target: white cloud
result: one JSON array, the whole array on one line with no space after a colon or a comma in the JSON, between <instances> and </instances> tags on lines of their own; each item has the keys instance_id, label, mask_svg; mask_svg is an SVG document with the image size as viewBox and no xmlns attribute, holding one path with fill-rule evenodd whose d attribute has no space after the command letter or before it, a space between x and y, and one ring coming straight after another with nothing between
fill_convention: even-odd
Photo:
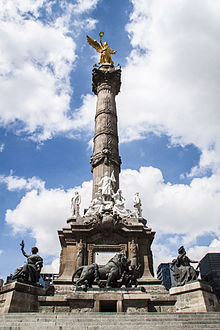
<instances>
[{"instance_id":1,"label":"white cloud","mask_svg":"<svg viewBox=\"0 0 220 330\"><path fill-rule=\"evenodd\" d=\"M194 179L189 186L176 184L165 183L161 171L158 169L150 167L143 167L138 171L126 169L122 171L120 179L122 192L126 200L126 207L133 209L132 200L133 194L138 191L142 199L143 213L144 217L148 220L148 226L157 232L157 240L154 245L154 249L155 265L162 261L171 261L175 255L177 251L171 251L170 247L174 244L178 245L178 241L188 249L196 243L196 239L204 235L220 235L220 227L219 223L220 213L219 207L220 203L220 176L214 175L209 178L202 178ZM14 232L31 232L32 236L36 239L36 244L42 253L47 254L57 255L60 250L60 246L58 240L57 230L63 228L66 224L66 220L70 215L70 204L71 198L77 189L82 197L81 214L83 214L83 210L88 207L92 194L92 181L84 182L81 187L77 187L65 191L61 189L54 189L48 190L44 188L38 191L34 189L26 193L14 210L7 210L6 215L6 222L13 227ZM161 235L175 235L172 240L160 241ZM218 250L218 246L213 243L212 248Z\"/></svg>"},{"instance_id":2,"label":"white cloud","mask_svg":"<svg viewBox=\"0 0 220 330\"><path fill-rule=\"evenodd\" d=\"M5 147L5 144L3 142L0 146L0 152L4 152L3 151Z\"/></svg>"},{"instance_id":3,"label":"white cloud","mask_svg":"<svg viewBox=\"0 0 220 330\"><path fill-rule=\"evenodd\" d=\"M60 262L59 258L55 258L57 259L54 259L50 265L44 265L41 271L41 273L58 273L59 271L59 260Z\"/></svg>"},{"instance_id":4,"label":"white cloud","mask_svg":"<svg viewBox=\"0 0 220 330\"><path fill-rule=\"evenodd\" d=\"M66 225L66 219L71 216L70 209L71 199L76 189L78 190L82 197L81 212L83 213L84 208L88 207L91 197L91 182L84 182L81 187L78 187L65 191L61 189L50 189L52 190L43 189L39 191L35 190L26 193L14 210L6 210L6 222L13 226L14 233L30 231L32 235L36 240L36 243L41 253L54 255L58 254L60 248L58 240L57 230L60 229Z\"/></svg>"},{"instance_id":5,"label":"white cloud","mask_svg":"<svg viewBox=\"0 0 220 330\"><path fill-rule=\"evenodd\" d=\"M154 243L152 247L154 259L153 258L153 262L155 273L155 278L156 276L156 271L160 263L170 263L174 259L176 251L171 252L169 248L169 247L164 244L156 244Z\"/></svg>"},{"instance_id":6,"label":"white cloud","mask_svg":"<svg viewBox=\"0 0 220 330\"><path fill-rule=\"evenodd\" d=\"M74 6L74 11L79 14L80 14L95 8L99 0L77 0L75 5Z\"/></svg>"},{"instance_id":7,"label":"white cloud","mask_svg":"<svg viewBox=\"0 0 220 330\"><path fill-rule=\"evenodd\" d=\"M70 28L75 25L72 22L72 16L74 12L74 6L68 1L62 2L61 16L54 18L52 11L53 2L26 0L25 2L8 0L3 2L2 10L0 16L1 21L0 40L0 48L1 52L0 67L1 72L0 83L0 125L13 127L17 133L21 132L25 132L33 139L39 141L50 138L55 134L61 132L77 131L79 124L79 116L76 110L77 121L68 113L72 91L70 85L70 74L73 68L73 64L76 60L76 43L70 35ZM87 29L94 28L97 21L89 17L84 17L77 26L77 29L83 29L86 25ZM38 19L41 10L46 10L47 15L47 23ZM80 130L85 127L84 122L80 122ZM95 1L91 6L95 6ZM78 5L82 5L80 1Z\"/></svg>"},{"instance_id":8,"label":"white cloud","mask_svg":"<svg viewBox=\"0 0 220 330\"><path fill-rule=\"evenodd\" d=\"M3 252L3 250L0 250L0 256Z\"/></svg>"},{"instance_id":9,"label":"white cloud","mask_svg":"<svg viewBox=\"0 0 220 330\"><path fill-rule=\"evenodd\" d=\"M188 254L192 259L200 261L207 253L214 253L212 252L218 253L216 252L220 253L220 240L218 239L214 239L210 244L209 246L194 246L189 249Z\"/></svg>"},{"instance_id":10,"label":"white cloud","mask_svg":"<svg viewBox=\"0 0 220 330\"><path fill-rule=\"evenodd\" d=\"M190 185L165 183L161 171L158 169L150 167L141 167L139 171L131 170L123 170L121 176L121 186L125 196L129 203L130 208L132 205L131 197L136 190L139 191L143 201L144 215L148 220L148 225L159 233L174 234L179 234L183 235L183 243L189 245L195 242L196 238L207 233L215 233L217 236L220 231L219 219L220 219L220 175L213 175L209 178L201 178L193 179Z\"/></svg>"},{"instance_id":11,"label":"white cloud","mask_svg":"<svg viewBox=\"0 0 220 330\"><path fill-rule=\"evenodd\" d=\"M39 179L35 177L30 178L26 179L24 178L11 175L8 176L0 175L0 184L3 183L7 185L7 189L10 191L21 190L23 189L28 190L36 189L39 190L43 190L45 185L45 182L44 182Z\"/></svg>"},{"instance_id":12,"label":"white cloud","mask_svg":"<svg viewBox=\"0 0 220 330\"><path fill-rule=\"evenodd\" d=\"M173 143L189 144L193 142L202 152L200 167L193 170L195 175L201 170L205 171L209 167L218 172L220 161L220 135L219 131L220 117L219 107L220 99L219 85L220 69L219 65L220 49L219 39L220 33L220 2L215 0L207 1L194 0L196 1L184 0L176 1L172 0L164 1L160 0L150 1L131 0L134 7L130 17L130 22L126 27L129 34L133 50L128 58L128 63L122 73L122 83L121 93L118 97L118 112L120 127L120 141L140 138L151 130L157 134L164 133L171 136Z\"/></svg>"}]
</instances>

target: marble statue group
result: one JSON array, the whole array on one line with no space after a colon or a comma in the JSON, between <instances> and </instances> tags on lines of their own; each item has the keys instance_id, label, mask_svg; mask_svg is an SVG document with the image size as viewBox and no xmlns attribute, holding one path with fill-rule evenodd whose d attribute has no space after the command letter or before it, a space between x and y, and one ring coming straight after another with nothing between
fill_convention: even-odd
<instances>
[{"instance_id":1,"label":"marble statue group","mask_svg":"<svg viewBox=\"0 0 220 330\"><path fill-rule=\"evenodd\" d=\"M88 208L85 213L85 217L89 217L108 212L114 215L119 216L122 218L128 217L129 218L142 218L141 200L138 192L134 194L133 201L133 205L134 209L131 211L125 207L125 199L122 195L122 192L119 188L114 194L114 189L115 181L114 172L109 177L108 172L105 172L103 177L98 184L98 189ZM80 207L81 199L79 192L75 192L75 194L71 201L72 216L79 216Z\"/></svg>"}]
</instances>

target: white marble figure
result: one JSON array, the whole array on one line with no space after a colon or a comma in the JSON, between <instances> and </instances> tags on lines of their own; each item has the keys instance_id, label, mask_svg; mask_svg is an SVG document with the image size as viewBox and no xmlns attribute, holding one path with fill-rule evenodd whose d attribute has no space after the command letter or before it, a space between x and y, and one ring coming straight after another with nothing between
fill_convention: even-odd
<instances>
[{"instance_id":1,"label":"white marble figure","mask_svg":"<svg viewBox=\"0 0 220 330\"><path fill-rule=\"evenodd\" d=\"M96 192L96 197L92 200L86 213L85 212L85 216L92 216L96 214L101 213L103 210L104 205L104 201L101 193L102 189L100 188L99 187L97 194Z\"/></svg>"},{"instance_id":2,"label":"white marble figure","mask_svg":"<svg viewBox=\"0 0 220 330\"><path fill-rule=\"evenodd\" d=\"M114 176L114 172L112 172L111 178L106 171L103 177L98 184L101 188L102 195L106 201L111 199L111 195L112 196L114 192L113 188L116 181Z\"/></svg>"},{"instance_id":3,"label":"white marble figure","mask_svg":"<svg viewBox=\"0 0 220 330\"><path fill-rule=\"evenodd\" d=\"M113 210L113 201L104 201L103 210L105 211L109 211L109 212Z\"/></svg>"},{"instance_id":4,"label":"white marble figure","mask_svg":"<svg viewBox=\"0 0 220 330\"><path fill-rule=\"evenodd\" d=\"M140 218L138 217L142 217L141 201L140 196L139 198L139 194L137 191L134 195L133 199L134 213L135 217Z\"/></svg>"},{"instance_id":5,"label":"white marble figure","mask_svg":"<svg viewBox=\"0 0 220 330\"><path fill-rule=\"evenodd\" d=\"M76 191L74 196L73 196L71 200L71 204L72 216L79 216L80 206L81 201L81 197L77 191Z\"/></svg>"},{"instance_id":6,"label":"white marble figure","mask_svg":"<svg viewBox=\"0 0 220 330\"><path fill-rule=\"evenodd\" d=\"M124 202L125 202L125 198L122 196L122 192L119 188L116 193L112 196L114 200L113 214L117 214L122 217L130 217L129 210L125 209Z\"/></svg>"}]
</instances>

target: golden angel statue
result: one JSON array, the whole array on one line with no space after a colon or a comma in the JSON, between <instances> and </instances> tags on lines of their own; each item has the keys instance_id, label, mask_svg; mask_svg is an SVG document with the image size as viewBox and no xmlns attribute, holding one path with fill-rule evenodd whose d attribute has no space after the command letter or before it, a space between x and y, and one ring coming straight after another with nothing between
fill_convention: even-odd
<instances>
[{"instance_id":1,"label":"golden angel statue","mask_svg":"<svg viewBox=\"0 0 220 330\"><path fill-rule=\"evenodd\" d=\"M94 39L93 39L88 36L87 37L87 41L92 47L96 49L97 52L101 53L101 55L100 59L99 64L105 63L114 64L113 60L112 62L111 54L115 54L116 52L117 51L113 50L109 47L107 42L102 43L102 38L104 34L104 32L100 32L99 34L100 38L100 43Z\"/></svg>"}]
</instances>

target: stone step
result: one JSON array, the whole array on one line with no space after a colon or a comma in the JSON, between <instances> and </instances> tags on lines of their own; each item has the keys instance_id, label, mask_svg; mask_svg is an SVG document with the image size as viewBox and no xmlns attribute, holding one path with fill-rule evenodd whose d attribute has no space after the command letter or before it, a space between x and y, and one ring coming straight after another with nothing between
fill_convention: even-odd
<instances>
[{"instance_id":1,"label":"stone step","mask_svg":"<svg viewBox=\"0 0 220 330\"><path fill-rule=\"evenodd\" d=\"M43 329L53 329L66 330L70 329L77 330L99 330L103 329L108 330L114 330L120 328L120 330L138 330L147 329L151 330L168 329L176 330L183 329L204 329L208 330L215 329L220 329L220 313L140 313L133 314L119 313L83 313L79 314L63 313L39 314L41 313L13 313L9 314L4 314L0 315L0 329L15 330L22 330L34 328L34 330Z\"/></svg>"},{"instance_id":2,"label":"stone step","mask_svg":"<svg viewBox=\"0 0 220 330\"><path fill-rule=\"evenodd\" d=\"M10 322L12 321L6 322L4 321L0 323L3 324L9 324L13 326L17 326L22 324L26 324L34 326L35 325L51 324L59 326L65 325L68 326L77 324L79 325L89 325L93 324L104 325L108 325L110 326L115 325L115 322L105 322L97 320L96 322L85 322L82 324L82 322L65 322L47 321L43 322L33 321L32 322L26 321L22 320L24 321L16 321ZM156 324L171 325L173 324L186 326L191 325L191 326L196 325L207 325L211 327L217 324L218 325L220 326L219 322L198 322L195 320L194 322L186 321L187 322L177 321L165 322L151 321L147 322L143 321L139 321L131 322L127 321L121 322L117 322L118 326L127 324L142 325L144 324L149 325Z\"/></svg>"},{"instance_id":3,"label":"stone step","mask_svg":"<svg viewBox=\"0 0 220 330\"><path fill-rule=\"evenodd\" d=\"M184 324L185 323L192 324L196 323L197 324L213 324L218 323L220 326L220 320L218 319L186 319L183 320L179 319L163 319L165 320L155 318L149 319L141 319L141 317L138 318L134 319L121 320L123 319L114 320L116 319L90 319L86 320L80 319L69 319L71 320L63 319L65 320L59 319L55 320L51 319L44 319L40 320L36 319L1 319L1 323L5 322L10 323L18 322L39 323L49 322L53 322L57 324L82 323L80 324L87 323L94 323L99 322L107 324L114 324L116 321L118 324L126 322L138 324L136 323L152 323L156 322L161 323L166 323L168 324L172 322L180 323Z\"/></svg>"},{"instance_id":4,"label":"stone step","mask_svg":"<svg viewBox=\"0 0 220 330\"><path fill-rule=\"evenodd\" d=\"M22 317L29 318L46 319L50 318L51 319L68 319L66 318L73 319L94 319L98 318L98 319L102 318L102 319L106 318L115 319L131 319L140 317L147 319L151 318L162 319L166 318L169 319L177 318L178 319L193 318L191 319L197 318L212 319L210 318L220 319L220 312L215 312L211 313L129 313L72 313L18 313L0 314L0 319L4 319L8 318L10 319Z\"/></svg>"},{"instance_id":5,"label":"stone step","mask_svg":"<svg viewBox=\"0 0 220 330\"><path fill-rule=\"evenodd\" d=\"M219 324L211 326L207 325L182 325L174 324L166 325L162 324L160 325L156 324L152 324L132 325L130 323L126 323L122 325L114 324L116 325L109 325L103 324L95 325L89 324L85 325L79 324L75 324L71 326L69 325L61 325L63 326L47 323L49 324L44 324L34 325L34 329L38 330L43 329L49 329L70 330L68 329L77 330L114 330L119 328L119 326L121 330L133 330L160 329L170 329L174 330L185 329L194 329L199 330L204 329L208 330L219 329ZM15 330L26 330L26 329L30 330L33 325L28 323L16 325L9 325L2 323L0 329Z\"/></svg>"},{"instance_id":6,"label":"stone step","mask_svg":"<svg viewBox=\"0 0 220 330\"><path fill-rule=\"evenodd\" d=\"M95 323L99 322L107 324L114 324L115 322L120 323L128 322L132 324L133 323L137 324L138 323L152 323L156 322L165 324L166 323L168 324L172 322L180 323L184 324L185 323L192 324L196 323L197 324L213 324L218 323L220 326L220 322L219 319L208 319L204 320L198 319L187 319L183 320L175 319L166 319L162 320L158 319L140 319L140 317L136 319L120 320L119 318L118 320L112 319L105 319L107 320L100 319L80 320L76 319L66 320L57 320L47 319L43 320L31 319L21 319L23 320L17 319L1 319L1 323L6 322L8 323L21 322L38 323L53 322L57 324L61 324L82 323L80 324L87 323Z\"/></svg>"}]
</instances>

